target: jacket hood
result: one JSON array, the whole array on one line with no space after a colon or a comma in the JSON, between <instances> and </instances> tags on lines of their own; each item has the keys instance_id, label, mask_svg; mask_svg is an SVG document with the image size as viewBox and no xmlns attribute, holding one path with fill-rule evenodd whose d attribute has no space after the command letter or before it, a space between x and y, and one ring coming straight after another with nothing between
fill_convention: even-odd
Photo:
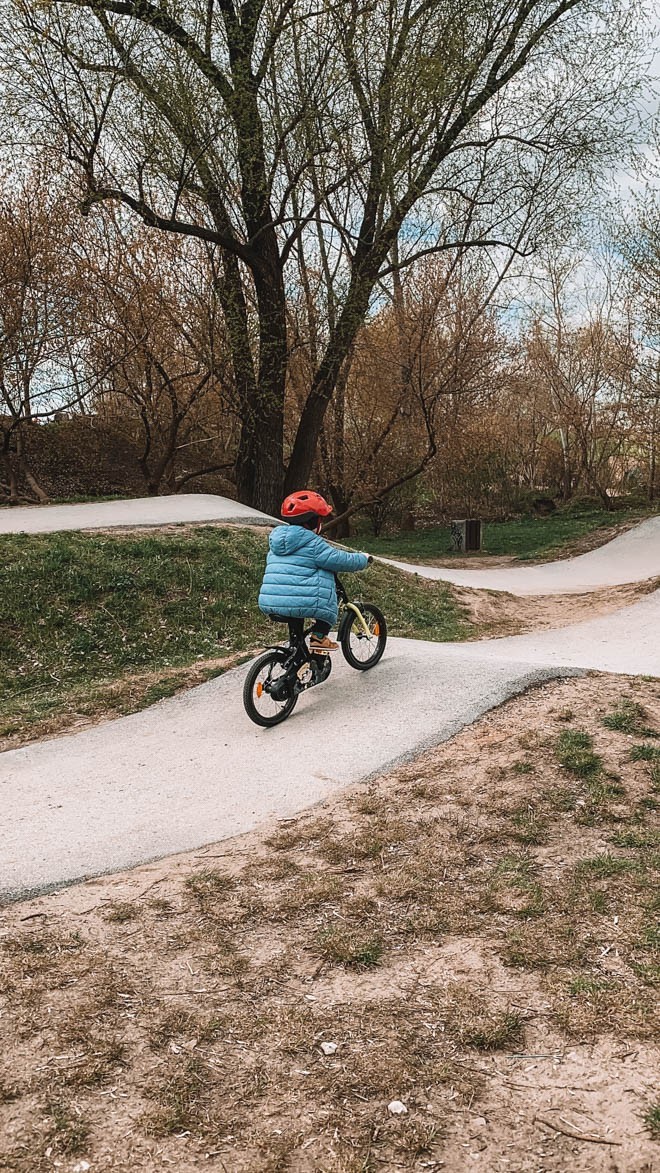
<instances>
[{"instance_id":1,"label":"jacket hood","mask_svg":"<svg viewBox=\"0 0 660 1173\"><path fill-rule=\"evenodd\" d=\"M300 526L292 526L284 524L275 528L270 534L269 543L270 548L277 556L291 555L309 543L315 536L312 532Z\"/></svg>"}]
</instances>

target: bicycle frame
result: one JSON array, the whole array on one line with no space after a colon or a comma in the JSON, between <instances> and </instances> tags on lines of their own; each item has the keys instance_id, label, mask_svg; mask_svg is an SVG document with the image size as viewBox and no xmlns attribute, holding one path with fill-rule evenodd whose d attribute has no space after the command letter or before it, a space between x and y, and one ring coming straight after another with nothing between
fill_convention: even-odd
<instances>
[{"instance_id":1,"label":"bicycle frame","mask_svg":"<svg viewBox=\"0 0 660 1173\"><path fill-rule=\"evenodd\" d=\"M372 634L357 604L351 602L347 602L342 605L342 610L353 612L357 618L362 628L364 634L368 637Z\"/></svg>"},{"instance_id":2,"label":"bicycle frame","mask_svg":"<svg viewBox=\"0 0 660 1173\"><path fill-rule=\"evenodd\" d=\"M346 591L340 579L335 574L335 580L340 607L340 611L350 611L356 616L364 634L369 637L371 633L359 607L359 604L350 601ZM341 619L339 625L341 627Z\"/></svg>"}]
</instances>

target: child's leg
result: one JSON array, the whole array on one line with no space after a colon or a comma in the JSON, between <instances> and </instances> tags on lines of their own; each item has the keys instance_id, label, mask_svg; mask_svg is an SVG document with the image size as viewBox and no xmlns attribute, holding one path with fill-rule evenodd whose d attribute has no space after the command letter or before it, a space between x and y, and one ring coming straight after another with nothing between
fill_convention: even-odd
<instances>
[{"instance_id":1,"label":"child's leg","mask_svg":"<svg viewBox=\"0 0 660 1173\"><path fill-rule=\"evenodd\" d=\"M291 642L302 640L304 629L304 620L299 618L289 618L288 623Z\"/></svg>"},{"instance_id":2,"label":"child's leg","mask_svg":"<svg viewBox=\"0 0 660 1173\"><path fill-rule=\"evenodd\" d=\"M315 620L312 635L317 636L321 639L329 634L331 627L330 623L323 621Z\"/></svg>"}]
</instances>

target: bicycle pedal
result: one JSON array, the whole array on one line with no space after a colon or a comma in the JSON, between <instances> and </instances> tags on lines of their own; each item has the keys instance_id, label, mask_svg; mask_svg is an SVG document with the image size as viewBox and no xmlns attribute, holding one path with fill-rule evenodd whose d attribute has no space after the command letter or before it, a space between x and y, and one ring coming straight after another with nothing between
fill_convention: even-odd
<instances>
[{"instance_id":1,"label":"bicycle pedal","mask_svg":"<svg viewBox=\"0 0 660 1173\"><path fill-rule=\"evenodd\" d=\"M314 648L311 650L311 654L315 656L328 656L332 653L330 649Z\"/></svg>"}]
</instances>

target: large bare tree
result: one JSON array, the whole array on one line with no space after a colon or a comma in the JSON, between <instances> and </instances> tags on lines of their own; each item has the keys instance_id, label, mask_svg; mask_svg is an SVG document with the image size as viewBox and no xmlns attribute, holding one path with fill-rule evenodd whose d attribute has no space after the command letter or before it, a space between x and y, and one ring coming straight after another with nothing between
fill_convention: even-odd
<instances>
[{"instance_id":1,"label":"large bare tree","mask_svg":"<svg viewBox=\"0 0 660 1173\"><path fill-rule=\"evenodd\" d=\"M87 209L102 201L119 201L156 229L195 236L214 244L222 261L218 293L223 308L241 417L237 476L239 496L272 512L284 490L297 488L308 478L328 405L361 325L393 270L431 252L482 248L528 252L549 220L575 207L578 174L595 174L623 125L619 115L632 87L631 47L636 14L627 0L341 0L50 0L4 0L8 77L21 104L22 130L57 142L79 170ZM330 312L324 315L313 373L290 444L286 444L285 417L288 363L287 290L300 281L300 259L325 275Z\"/></svg>"}]
</instances>

